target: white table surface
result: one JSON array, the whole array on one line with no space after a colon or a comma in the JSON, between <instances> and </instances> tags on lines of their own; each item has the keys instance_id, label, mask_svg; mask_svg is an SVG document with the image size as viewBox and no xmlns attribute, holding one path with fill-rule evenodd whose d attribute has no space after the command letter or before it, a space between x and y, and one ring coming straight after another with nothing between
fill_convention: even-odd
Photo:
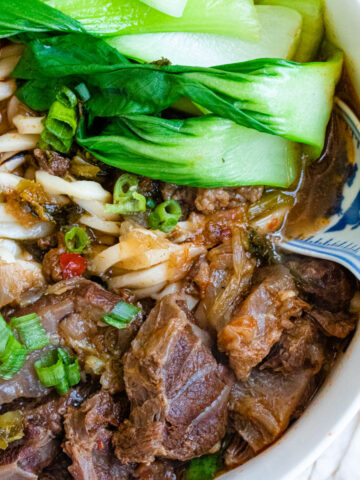
<instances>
[{"instance_id":1,"label":"white table surface","mask_svg":"<svg viewBox=\"0 0 360 480\"><path fill-rule=\"evenodd\" d=\"M319 459L317 462L308 469L299 477L295 480L360 480L360 412L339 437L335 439L333 443Z\"/></svg>"}]
</instances>

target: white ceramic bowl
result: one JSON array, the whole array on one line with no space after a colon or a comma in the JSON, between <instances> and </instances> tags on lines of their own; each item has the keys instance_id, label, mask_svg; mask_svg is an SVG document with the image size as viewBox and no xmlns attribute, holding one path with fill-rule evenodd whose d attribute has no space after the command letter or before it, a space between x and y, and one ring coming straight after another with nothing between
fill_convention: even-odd
<instances>
[{"instance_id":1,"label":"white ceramic bowl","mask_svg":"<svg viewBox=\"0 0 360 480\"><path fill-rule=\"evenodd\" d=\"M331 442L346 426L360 408L360 329L358 329L346 353L339 361L330 376L305 413L287 432L281 439L261 454L244 465L222 476L220 480L294 480L312 463L316 460ZM326 0L326 18L329 35L346 53L347 66L360 99L360 0Z\"/></svg>"}]
</instances>

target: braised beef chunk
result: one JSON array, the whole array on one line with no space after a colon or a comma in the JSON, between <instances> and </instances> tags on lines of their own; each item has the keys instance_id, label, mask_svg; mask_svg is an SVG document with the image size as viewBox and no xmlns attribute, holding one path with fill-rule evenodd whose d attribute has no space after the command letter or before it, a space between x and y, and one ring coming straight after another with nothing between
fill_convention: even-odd
<instances>
[{"instance_id":1,"label":"braised beef chunk","mask_svg":"<svg viewBox=\"0 0 360 480\"><path fill-rule=\"evenodd\" d=\"M127 480L131 478L134 467L130 465L123 465L114 455L111 443L112 432L107 428L111 426L115 427L119 425L121 411L113 399L108 393L101 391L84 402L84 404L79 408L70 407L65 416L65 426L66 438L63 446L65 453L72 459L72 464L68 469L75 480Z\"/></svg>"},{"instance_id":2,"label":"braised beef chunk","mask_svg":"<svg viewBox=\"0 0 360 480\"><path fill-rule=\"evenodd\" d=\"M202 455L219 447L219 443L225 432L227 417L227 402L230 389L230 379L225 368L217 363L211 352L193 332L184 304L180 296L170 295L159 302L140 329L129 352L125 357L124 374L127 393L132 406L130 419L125 421L114 435L114 444L117 457L124 463L136 462L147 463L154 461L155 457L182 460L186 460Z\"/></svg>"},{"instance_id":3,"label":"braised beef chunk","mask_svg":"<svg viewBox=\"0 0 360 480\"><path fill-rule=\"evenodd\" d=\"M234 468L241 465L256 455L254 451L245 440L236 433L233 436L232 440L226 449L224 459L225 465L229 468Z\"/></svg>"},{"instance_id":4,"label":"braised beef chunk","mask_svg":"<svg viewBox=\"0 0 360 480\"><path fill-rule=\"evenodd\" d=\"M323 330L327 335L336 337L340 338L344 338L348 336L355 328L358 320L357 317L346 312L338 312L334 313L329 311L314 309L310 312L312 319L316 320Z\"/></svg>"},{"instance_id":5,"label":"braised beef chunk","mask_svg":"<svg viewBox=\"0 0 360 480\"><path fill-rule=\"evenodd\" d=\"M261 371L255 368L247 381L237 382L232 389L229 402L230 417L234 427L242 438L247 442L254 451L258 452L276 440L285 430L288 426L293 413L305 394L308 394L307 390L312 377L312 372L308 370L299 370L292 374L286 375L268 370Z\"/></svg>"},{"instance_id":6,"label":"braised beef chunk","mask_svg":"<svg viewBox=\"0 0 360 480\"><path fill-rule=\"evenodd\" d=\"M69 169L70 163L70 159L66 157L55 151L50 151L38 149L34 149L34 156L38 162L40 169L45 171L52 175L63 177L67 174Z\"/></svg>"},{"instance_id":7,"label":"braised beef chunk","mask_svg":"<svg viewBox=\"0 0 360 480\"><path fill-rule=\"evenodd\" d=\"M133 475L134 479L139 480L176 480L177 476L174 470L174 466L168 461L163 460L159 460L155 462L148 465L140 465L135 471Z\"/></svg>"},{"instance_id":8,"label":"braised beef chunk","mask_svg":"<svg viewBox=\"0 0 360 480\"><path fill-rule=\"evenodd\" d=\"M52 398L35 408L23 411L24 419L24 430L25 436L20 440L13 443L5 450L0 452L0 480L19 479L37 479L37 475L54 460L60 450L60 442L58 438L62 431L62 417L66 402L65 398Z\"/></svg>"},{"instance_id":9,"label":"braised beef chunk","mask_svg":"<svg viewBox=\"0 0 360 480\"><path fill-rule=\"evenodd\" d=\"M195 200L195 205L198 210L206 214L210 214L223 209L233 209L248 202L253 203L260 199L263 193L263 187L253 186L242 186L244 187L232 188L222 188L208 189L198 188Z\"/></svg>"},{"instance_id":10,"label":"braised beef chunk","mask_svg":"<svg viewBox=\"0 0 360 480\"><path fill-rule=\"evenodd\" d=\"M344 311L348 310L350 302L355 292L356 285L352 276L340 265L329 261L323 260L300 257L295 260L291 260L288 265L297 282L298 287L307 300L318 308L334 312Z\"/></svg>"},{"instance_id":11,"label":"braised beef chunk","mask_svg":"<svg viewBox=\"0 0 360 480\"><path fill-rule=\"evenodd\" d=\"M278 342L273 347L269 355L262 364L260 369L268 368L287 374L304 367L312 370L314 374L319 372L322 367L324 360L325 341L323 337L309 315L305 316L295 320L292 328L285 331Z\"/></svg>"},{"instance_id":12,"label":"braised beef chunk","mask_svg":"<svg viewBox=\"0 0 360 480\"><path fill-rule=\"evenodd\" d=\"M14 316L20 316L32 313L37 313L53 344L61 343L73 350L81 361L87 364L90 372L101 376L101 384L112 392L121 391L124 386L121 373L120 359L129 346L137 328L136 322L129 328L119 330L106 324L99 323L105 313L111 311L118 302L122 300L121 297L104 289L96 283L79 277L60 282L48 288L44 296L35 303L15 312ZM40 384L33 366L34 361L45 352L37 351L31 354L21 371L9 381L0 381L0 401L9 402L14 398L21 396L34 397L43 394L47 390Z\"/></svg>"},{"instance_id":13,"label":"braised beef chunk","mask_svg":"<svg viewBox=\"0 0 360 480\"><path fill-rule=\"evenodd\" d=\"M292 328L292 321L301 315L304 310L308 309L308 305L297 296L297 291L293 280L286 268L278 266L266 270L265 279L258 285L254 287L250 294L235 313L231 322L220 331L218 337L218 345L220 350L228 354L231 366L235 372L238 379L246 379L250 374L252 369L268 355L272 347L280 338L284 329Z\"/></svg>"},{"instance_id":14,"label":"braised beef chunk","mask_svg":"<svg viewBox=\"0 0 360 480\"><path fill-rule=\"evenodd\" d=\"M68 470L68 466L69 466L71 462L69 458L62 451L53 461L49 466L45 468L38 478L41 480L71 480L74 478L70 474Z\"/></svg>"}]
</instances>

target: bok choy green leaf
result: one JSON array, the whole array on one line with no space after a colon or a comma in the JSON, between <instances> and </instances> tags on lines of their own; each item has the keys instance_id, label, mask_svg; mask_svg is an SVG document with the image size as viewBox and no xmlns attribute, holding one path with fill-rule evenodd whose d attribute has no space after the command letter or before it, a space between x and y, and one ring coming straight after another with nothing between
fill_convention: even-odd
<instances>
[{"instance_id":1,"label":"bok choy green leaf","mask_svg":"<svg viewBox=\"0 0 360 480\"><path fill-rule=\"evenodd\" d=\"M77 33L84 32L83 27L78 22L59 11L54 9L38 0L0 0L0 38L10 37L21 34L39 34L49 32L72 32Z\"/></svg>"},{"instance_id":2,"label":"bok choy green leaf","mask_svg":"<svg viewBox=\"0 0 360 480\"><path fill-rule=\"evenodd\" d=\"M88 136L83 122L76 142L105 163L130 172L169 182L185 185L210 188L222 186L255 185L269 185L287 187L296 180L299 155L299 146L280 137L266 134L240 126L231 121L213 116L207 116L182 120L169 120L141 115L134 115L126 117L114 119L108 127L98 135Z\"/></svg>"},{"instance_id":3,"label":"bok choy green leaf","mask_svg":"<svg viewBox=\"0 0 360 480\"><path fill-rule=\"evenodd\" d=\"M205 0L188 0L184 13L180 18L172 17L154 9L137 0L41 0L79 21L89 33L97 35L135 34L144 33L171 32L198 32L215 33L239 37L248 40L256 41L260 33L260 29L253 0L227 0L223 1ZM166 0L161 3L174 4L174 0Z\"/></svg>"},{"instance_id":4,"label":"bok choy green leaf","mask_svg":"<svg viewBox=\"0 0 360 480\"><path fill-rule=\"evenodd\" d=\"M343 55L339 50L331 49L327 61L304 64L300 64L278 59L263 59L211 68L126 64L118 52L122 63L107 63L105 59L97 60L99 50L103 50L103 43L93 44L83 36L81 45L76 34L77 47L72 52L70 47L75 35L67 35L38 40L28 44L24 55L13 72L14 78L34 80L17 91L17 96L32 108L37 109L42 102L45 108L51 105L44 105L44 91L61 77L63 85L83 81L90 90L91 98L85 105L93 117L107 117L131 114L158 114L182 97L188 97L195 103L220 117L229 119L243 126L310 145L320 154L324 144L326 128L332 110L334 90L342 70ZM111 46L107 54L112 58Z\"/></svg>"}]
</instances>

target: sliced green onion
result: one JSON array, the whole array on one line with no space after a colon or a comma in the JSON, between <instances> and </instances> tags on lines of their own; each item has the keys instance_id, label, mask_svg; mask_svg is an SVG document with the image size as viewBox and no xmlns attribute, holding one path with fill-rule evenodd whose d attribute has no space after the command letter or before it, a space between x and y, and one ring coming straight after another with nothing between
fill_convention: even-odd
<instances>
[{"instance_id":1,"label":"sliced green onion","mask_svg":"<svg viewBox=\"0 0 360 480\"><path fill-rule=\"evenodd\" d=\"M146 203L147 207L151 209L153 209L156 205L155 201L150 197L151 198L147 198Z\"/></svg>"},{"instance_id":2,"label":"sliced green onion","mask_svg":"<svg viewBox=\"0 0 360 480\"><path fill-rule=\"evenodd\" d=\"M79 383L81 378L79 364L78 359L74 360L72 356L70 356L68 352L62 348L58 348L58 354L62 359L64 366L67 379L69 386L74 386Z\"/></svg>"},{"instance_id":3,"label":"sliced green onion","mask_svg":"<svg viewBox=\"0 0 360 480\"><path fill-rule=\"evenodd\" d=\"M20 410L13 411L9 411L4 414L0 415L0 449L5 450L10 443L20 439L24 436L23 425L23 416Z\"/></svg>"},{"instance_id":4,"label":"sliced green onion","mask_svg":"<svg viewBox=\"0 0 360 480\"><path fill-rule=\"evenodd\" d=\"M68 250L73 253L81 253L87 245L89 245L90 241L89 237L84 229L80 227L76 226L69 231L65 234L65 243Z\"/></svg>"},{"instance_id":5,"label":"sliced green onion","mask_svg":"<svg viewBox=\"0 0 360 480\"><path fill-rule=\"evenodd\" d=\"M63 140L67 140L72 138L75 134L77 126L77 118L76 109L67 107L64 104L58 101L55 101L50 108L45 124L46 129L51 133L57 137Z\"/></svg>"},{"instance_id":6,"label":"sliced green onion","mask_svg":"<svg viewBox=\"0 0 360 480\"><path fill-rule=\"evenodd\" d=\"M27 351L14 336L9 327L2 316L0 314L0 363L1 361L0 370L0 378L7 380L11 379L15 373L19 371L25 362Z\"/></svg>"},{"instance_id":7,"label":"sliced green onion","mask_svg":"<svg viewBox=\"0 0 360 480\"><path fill-rule=\"evenodd\" d=\"M91 95L85 83L83 82L81 83L75 87L75 90L78 95L82 101L86 102L87 101L91 98Z\"/></svg>"},{"instance_id":8,"label":"sliced green onion","mask_svg":"<svg viewBox=\"0 0 360 480\"><path fill-rule=\"evenodd\" d=\"M39 360L37 360L34 364L36 370L38 374L40 380L43 385L48 387L55 386L63 381L66 377L64 365L62 359L58 354L57 348L43 355Z\"/></svg>"},{"instance_id":9,"label":"sliced green onion","mask_svg":"<svg viewBox=\"0 0 360 480\"><path fill-rule=\"evenodd\" d=\"M27 355L27 351L13 335L11 334L8 338L6 346L5 351L0 354L0 360L2 363L0 366L0 378L7 380L11 379L22 367L25 361Z\"/></svg>"},{"instance_id":10,"label":"sliced green onion","mask_svg":"<svg viewBox=\"0 0 360 480\"><path fill-rule=\"evenodd\" d=\"M9 326L4 319L0 313L0 359L3 352L5 352L6 347L8 340L8 339L12 334L11 330Z\"/></svg>"},{"instance_id":11,"label":"sliced green onion","mask_svg":"<svg viewBox=\"0 0 360 480\"><path fill-rule=\"evenodd\" d=\"M129 323L135 318L140 309L134 305L123 302L119 302L113 309L112 311L103 317L103 321L108 324L116 328L121 329L126 328Z\"/></svg>"},{"instance_id":12,"label":"sliced green onion","mask_svg":"<svg viewBox=\"0 0 360 480\"><path fill-rule=\"evenodd\" d=\"M146 211L146 198L142 195L136 192L129 192L116 203L114 204L105 204L105 212L110 213L126 215Z\"/></svg>"},{"instance_id":13,"label":"sliced green onion","mask_svg":"<svg viewBox=\"0 0 360 480\"><path fill-rule=\"evenodd\" d=\"M72 139L63 140L54 135L45 129L44 129L41 135L41 140L39 143L40 148L45 150L49 150L53 149L62 153L68 153L72 145Z\"/></svg>"},{"instance_id":14,"label":"sliced green onion","mask_svg":"<svg viewBox=\"0 0 360 480\"><path fill-rule=\"evenodd\" d=\"M129 192L136 192L138 188L139 181L137 176L129 174L122 174L118 179L114 187L113 198L114 203L120 202L123 198L128 196Z\"/></svg>"},{"instance_id":15,"label":"sliced green onion","mask_svg":"<svg viewBox=\"0 0 360 480\"><path fill-rule=\"evenodd\" d=\"M14 330L16 330L22 343L24 344L29 351L33 351L42 348L50 343L45 330L42 325L40 320L36 313L35 313L11 319L10 323L10 327Z\"/></svg>"},{"instance_id":16,"label":"sliced green onion","mask_svg":"<svg viewBox=\"0 0 360 480\"><path fill-rule=\"evenodd\" d=\"M66 107L70 109L74 109L76 107L77 103L77 99L76 95L72 92L72 90L65 86L64 85L58 93L57 92L56 98L58 101Z\"/></svg>"},{"instance_id":17,"label":"sliced green onion","mask_svg":"<svg viewBox=\"0 0 360 480\"><path fill-rule=\"evenodd\" d=\"M52 148L62 153L68 153L72 145L73 140L77 127L77 113L76 109L77 97L71 90L64 86L57 95L57 99L51 106L47 117L45 121L45 127L41 135L42 144L46 144Z\"/></svg>"},{"instance_id":18,"label":"sliced green onion","mask_svg":"<svg viewBox=\"0 0 360 480\"><path fill-rule=\"evenodd\" d=\"M76 385L80 380L80 372L77 358L74 362L73 358L64 350L60 348L50 351L38 360L34 365L39 378L42 384L49 387L55 387L58 393L62 395L68 392L70 386Z\"/></svg>"},{"instance_id":19,"label":"sliced green onion","mask_svg":"<svg viewBox=\"0 0 360 480\"><path fill-rule=\"evenodd\" d=\"M182 211L180 206L178 202L174 200L169 200L162 203L156 207L154 211L150 215L149 220L150 228L154 230L160 230L166 233L171 232L177 224L182 215Z\"/></svg>"}]
</instances>

